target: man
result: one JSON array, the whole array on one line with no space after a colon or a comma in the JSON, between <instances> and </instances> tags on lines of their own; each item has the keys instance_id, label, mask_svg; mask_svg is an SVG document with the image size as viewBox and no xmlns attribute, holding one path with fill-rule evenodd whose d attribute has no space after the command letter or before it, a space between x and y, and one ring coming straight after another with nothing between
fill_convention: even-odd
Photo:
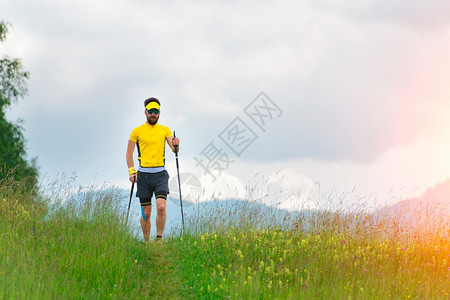
<instances>
[{"instance_id":1,"label":"man","mask_svg":"<svg viewBox=\"0 0 450 300\"><path fill-rule=\"evenodd\" d=\"M179 151L179 138L173 137L169 128L165 126L158 124L160 113L160 101L152 96L144 101L145 111L147 122L133 130L129 139L126 155L126 159L129 170L129 179L132 183L137 182L137 191L136 196L139 197L141 206L141 217L140 221L145 241L149 240L151 224L150 223L150 218L152 206L151 200L154 193L156 199L157 213L156 219L157 239L161 239L163 234L166 221L166 200L169 192L168 183L169 176L165 168L165 146L166 140L173 152ZM134 166L133 153L136 145L138 150L139 168L137 172Z\"/></svg>"}]
</instances>

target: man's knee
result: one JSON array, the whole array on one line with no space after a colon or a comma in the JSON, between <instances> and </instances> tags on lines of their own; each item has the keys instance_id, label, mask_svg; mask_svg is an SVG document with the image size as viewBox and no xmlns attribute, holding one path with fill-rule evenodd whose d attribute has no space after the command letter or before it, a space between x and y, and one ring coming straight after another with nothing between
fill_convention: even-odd
<instances>
[{"instance_id":1,"label":"man's knee","mask_svg":"<svg viewBox=\"0 0 450 300\"><path fill-rule=\"evenodd\" d=\"M158 213L165 213L166 209L166 206L167 192L158 192L156 193L156 197L157 207Z\"/></svg>"},{"instance_id":2,"label":"man's knee","mask_svg":"<svg viewBox=\"0 0 450 300\"><path fill-rule=\"evenodd\" d=\"M148 206L141 206L141 214L144 220L148 220L150 218L151 214L151 205L146 205Z\"/></svg>"},{"instance_id":3,"label":"man's knee","mask_svg":"<svg viewBox=\"0 0 450 300\"><path fill-rule=\"evenodd\" d=\"M165 213L166 211L166 200L164 199L158 199L157 203L157 207L158 213Z\"/></svg>"}]
</instances>

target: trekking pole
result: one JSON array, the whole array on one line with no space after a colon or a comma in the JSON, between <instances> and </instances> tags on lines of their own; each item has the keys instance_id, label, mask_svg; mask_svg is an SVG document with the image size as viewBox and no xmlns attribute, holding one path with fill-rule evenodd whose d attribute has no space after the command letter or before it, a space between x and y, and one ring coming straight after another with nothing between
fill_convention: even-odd
<instances>
[{"instance_id":1,"label":"trekking pole","mask_svg":"<svg viewBox=\"0 0 450 300\"><path fill-rule=\"evenodd\" d=\"M180 200L181 212L183 229L184 231L184 217L182 200L181 187L179 170L178 153L178 145L174 145L175 150L176 162L177 171L178 181L179 192ZM174 130L174 137L176 137L175 132Z\"/></svg>"},{"instance_id":2,"label":"trekking pole","mask_svg":"<svg viewBox=\"0 0 450 300\"><path fill-rule=\"evenodd\" d=\"M126 226L127 224L128 218L130 209L131 203L133 192L135 182L133 180L130 194L130 198L129 202L127 215L126 220ZM135 175L134 178L135 180Z\"/></svg>"}]
</instances>

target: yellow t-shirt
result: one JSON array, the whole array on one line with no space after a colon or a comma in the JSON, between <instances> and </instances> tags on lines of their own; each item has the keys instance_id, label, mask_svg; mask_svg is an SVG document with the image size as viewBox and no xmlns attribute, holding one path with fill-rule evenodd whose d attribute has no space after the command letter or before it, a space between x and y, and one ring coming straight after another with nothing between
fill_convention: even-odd
<instances>
[{"instance_id":1,"label":"yellow t-shirt","mask_svg":"<svg viewBox=\"0 0 450 300\"><path fill-rule=\"evenodd\" d=\"M169 128L165 126L159 124L151 125L146 123L134 129L133 130L130 136L130 140L136 143L138 151L138 158L141 166L146 168L151 167L159 167L164 166L165 162L165 152L166 138L173 136Z\"/></svg>"}]
</instances>

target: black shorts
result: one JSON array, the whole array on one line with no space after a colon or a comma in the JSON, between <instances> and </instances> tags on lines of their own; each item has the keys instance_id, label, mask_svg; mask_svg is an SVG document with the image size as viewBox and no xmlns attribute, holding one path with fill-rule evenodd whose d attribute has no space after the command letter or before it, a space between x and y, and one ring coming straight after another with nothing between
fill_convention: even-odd
<instances>
[{"instance_id":1,"label":"black shorts","mask_svg":"<svg viewBox=\"0 0 450 300\"><path fill-rule=\"evenodd\" d=\"M165 169L164 171L153 173L138 172L137 179L137 189L136 196L140 198L141 206L151 205L151 199L154 193L156 199L161 198L166 199L169 193L169 189L168 185L169 175Z\"/></svg>"}]
</instances>

